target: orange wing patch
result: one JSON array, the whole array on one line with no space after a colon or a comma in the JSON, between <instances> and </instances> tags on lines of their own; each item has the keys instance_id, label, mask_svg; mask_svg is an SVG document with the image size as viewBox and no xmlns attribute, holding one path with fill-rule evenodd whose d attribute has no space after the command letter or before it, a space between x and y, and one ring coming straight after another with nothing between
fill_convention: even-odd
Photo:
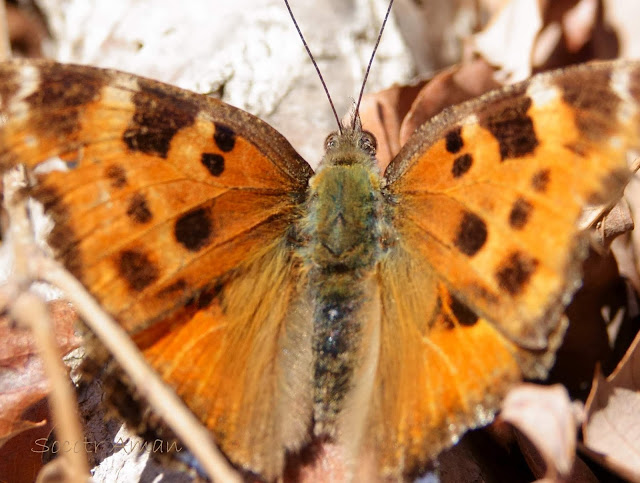
<instances>
[{"instance_id":1,"label":"orange wing patch","mask_svg":"<svg viewBox=\"0 0 640 483\"><path fill-rule=\"evenodd\" d=\"M371 451L378 454L381 471L390 476L412 475L469 428L486 423L511 384L523 377L546 377L567 324L562 311L579 285L580 263L587 251L577 223L586 204L615 202L631 174L626 162L640 153L639 121L640 67L637 63L615 64L605 63L575 68L535 77L532 81L500 90L442 113L420 129L387 168L388 195L393 201L391 218L397 242L380 266L379 277L383 299L381 346L375 389L396 395L391 399L378 392L371 411Z\"/></svg>"}]
</instances>

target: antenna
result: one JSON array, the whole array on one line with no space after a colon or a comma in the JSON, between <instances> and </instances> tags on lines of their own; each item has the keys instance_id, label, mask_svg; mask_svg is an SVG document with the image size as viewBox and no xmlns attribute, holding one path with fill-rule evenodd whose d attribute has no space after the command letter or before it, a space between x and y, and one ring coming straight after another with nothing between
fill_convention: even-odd
<instances>
[{"instance_id":1,"label":"antenna","mask_svg":"<svg viewBox=\"0 0 640 483\"><path fill-rule=\"evenodd\" d=\"M288 2L288 0L284 0L284 2L293 22L296 29L309 56L312 63L316 70L325 92L329 102L338 126L338 130L341 135L342 133L342 125L340 121L333 102L330 95L326 84L318 66L302 33L295 18Z\"/></svg>"},{"instance_id":2,"label":"antenna","mask_svg":"<svg viewBox=\"0 0 640 483\"><path fill-rule=\"evenodd\" d=\"M352 129L355 129L356 125L356 120L359 116L359 108L363 95L365 87L371 67L374 58L380 42L387 21L393 4L394 0L390 0L387 10L379 31L378 36L369 61L364 77L355 110L354 112Z\"/></svg>"}]
</instances>

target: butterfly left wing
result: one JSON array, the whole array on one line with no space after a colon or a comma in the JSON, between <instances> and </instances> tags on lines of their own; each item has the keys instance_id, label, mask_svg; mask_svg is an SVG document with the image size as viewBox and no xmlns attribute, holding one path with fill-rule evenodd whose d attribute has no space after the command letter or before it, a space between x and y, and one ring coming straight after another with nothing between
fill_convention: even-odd
<instances>
[{"instance_id":1,"label":"butterfly left wing","mask_svg":"<svg viewBox=\"0 0 640 483\"><path fill-rule=\"evenodd\" d=\"M304 338L308 331L299 265L292 255L290 232L312 171L282 136L259 119L216 100L121 72L41 61L14 61L0 64L0 92L2 121L0 128L0 172L22 163L34 174L35 182L27 193L41 202L55 223L48 240L58 258L133 337L151 364L211 430L227 455L235 464L273 479L282 472L285 450L298 447L306 437L311 403L304 390L312 383ZM125 406L132 401L116 391Z\"/></svg>"},{"instance_id":2,"label":"butterfly left wing","mask_svg":"<svg viewBox=\"0 0 640 483\"><path fill-rule=\"evenodd\" d=\"M586 204L614 202L631 175L626 162L640 151L640 64L636 62L597 63L536 76L527 82L493 92L441 114L418 130L386 170L390 217L397 237L378 273L382 296L382 344L375 388L385 388L374 397L370 436L384 473L396 476L415 472L460 436L467 428L488 422L510 384L521 377L544 377L564 329L562 311L579 284L580 262L587 252L578 222Z\"/></svg>"}]
</instances>

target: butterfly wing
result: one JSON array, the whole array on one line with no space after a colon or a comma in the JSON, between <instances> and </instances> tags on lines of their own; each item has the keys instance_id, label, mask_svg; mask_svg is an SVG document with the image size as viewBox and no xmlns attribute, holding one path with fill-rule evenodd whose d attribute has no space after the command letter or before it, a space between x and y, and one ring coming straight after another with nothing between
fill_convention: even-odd
<instances>
[{"instance_id":1,"label":"butterfly wing","mask_svg":"<svg viewBox=\"0 0 640 483\"><path fill-rule=\"evenodd\" d=\"M418 130L386 170L387 191L396 241L379 271L383 307L382 344L376 387L397 396L389 399L381 393L376 397L372 440L385 450L379 452L382 466L389 473L412 472L449 445L467 428L488 421L509 384L521 376L544 377L563 329L562 310L579 284L580 263L586 252L578 222L586 204L614 202L631 175L626 160L640 149L638 105L640 101L640 65L636 63L599 63L536 76L528 82L499 90L444 112Z\"/></svg>"},{"instance_id":2,"label":"butterfly wing","mask_svg":"<svg viewBox=\"0 0 640 483\"><path fill-rule=\"evenodd\" d=\"M216 100L142 78L112 71L44 62L16 61L0 65L3 125L0 131L0 166L3 171L21 163L31 169L37 180L29 195L40 201L56 223L48 239L58 258L134 338L150 362L203 421L209 426L232 461L268 477L281 473L285 448L296 448L306 436L311 404L302 396L310 384L311 370L304 338L310 322L301 299L299 265L292 255L289 233L313 171L275 130L251 115Z\"/></svg>"}]
</instances>

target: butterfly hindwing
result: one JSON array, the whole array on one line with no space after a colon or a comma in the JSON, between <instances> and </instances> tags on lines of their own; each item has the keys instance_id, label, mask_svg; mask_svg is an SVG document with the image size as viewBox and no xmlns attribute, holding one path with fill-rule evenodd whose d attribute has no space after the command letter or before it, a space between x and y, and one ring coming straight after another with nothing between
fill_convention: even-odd
<instances>
[{"instance_id":1,"label":"butterfly hindwing","mask_svg":"<svg viewBox=\"0 0 640 483\"><path fill-rule=\"evenodd\" d=\"M379 275L382 297L381 346L367 441L376 457L381 474L397 479L416 476L424 472L429 461L455 442L467 429L486 424L492 419L502 397L511 385L520 379L520 370L513 353L518 349L486 320L480 318L452 296L427 265L411 259L408 254L395 251L381 265ZM395 398L386 397L391 392Z\"/></svg>"},{"instance_id":2,"label":"butterfly hindwing","mask_svg":"<svg viewBox=\"0 0 640 483\"><path fill-rule=\"evenodd\" d=\"M134 338L152 364L212 431L226 454L246 468L270 476L281 475L285 448L298 448L308 429L299 425L311 417L298 394L308 389L311 370L305 371L302 337L308 333L299 287L304 285L297 262L292 258L289 236L312 171L280 134L253 116L211 98L127 74L83 66L64 65L43 61L14 61L1 64L0 77L3 123L0 133L0 166L4 170L21 163L32 171L37 181L28 194L41 202L55 223L48 240L56 255ZM287 357L297 357L296 370L281 371ZM256 441L253 428L262 433Z\"/></svg>"}]
</instances>

